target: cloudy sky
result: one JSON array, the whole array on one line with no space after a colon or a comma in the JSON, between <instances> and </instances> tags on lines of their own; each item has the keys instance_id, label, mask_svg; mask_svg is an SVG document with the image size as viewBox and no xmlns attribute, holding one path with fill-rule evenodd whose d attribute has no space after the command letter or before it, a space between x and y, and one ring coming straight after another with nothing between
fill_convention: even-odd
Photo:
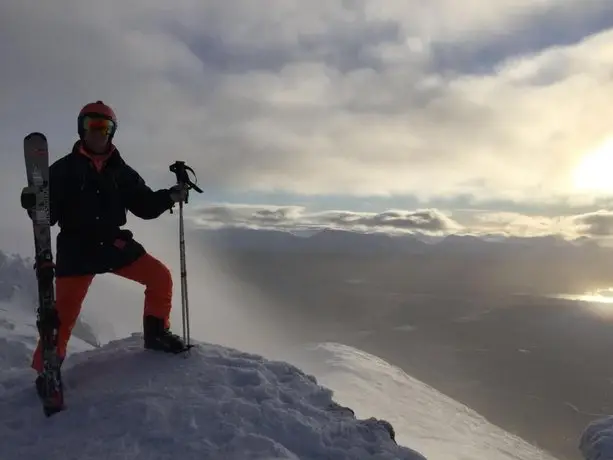
<instances>
[{"instance_id":1,"label":"cloudy sky","mask_svg":"<svg viewBox=\"0 0 613 460\"><path fill-rule=\"evenodd\" d=\"M1 230L7 238L28 228L17 202L23 175L21 141L27 131L42 130L49 136L53 160L66 153L76 138L76 115L83 104L101 98L115 109L121 122L115 142L125 158L156 188L173 183L167 165L180 158L193 165L205 193L192 201L201 223L238 222L263 226L280 221L304 225L383 227L394 229L495 229L516 233L568 231L568 225L582 234L608 234L613 227L610 213L613 197L613 3L609 0L429 0L382 0L304 1L295 0L169 1L6 0L0 3L0 132Z\"/></svg>"}]
</instances>

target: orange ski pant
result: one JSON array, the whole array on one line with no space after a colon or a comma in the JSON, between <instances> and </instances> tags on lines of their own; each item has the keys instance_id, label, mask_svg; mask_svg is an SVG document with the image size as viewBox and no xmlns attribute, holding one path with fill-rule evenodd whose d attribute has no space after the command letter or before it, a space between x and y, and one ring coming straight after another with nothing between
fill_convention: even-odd
<instances>
[{"instance_id":1,"label":"orange ski pant","mask_svg":"<svg viewBox=\"0 0 613 460\"><path fill-rule=\"evenodd\" d=\"M131 264L115 271L112 273L139 283L145 286L144 315L150 315L164 319L167 327L169 326L169 317L171 309L173 283L169 269L161 262L149 254L145 254ZM95 275L57 277L55 282L56 288L56 307L60 323L58 334L58 355L62 360L66 355L66 349L74 326L80 313L83 302ZM32 357L31 367L39 372L42 372L42 350L40 339Z\"/></svg>"}]
</instances>

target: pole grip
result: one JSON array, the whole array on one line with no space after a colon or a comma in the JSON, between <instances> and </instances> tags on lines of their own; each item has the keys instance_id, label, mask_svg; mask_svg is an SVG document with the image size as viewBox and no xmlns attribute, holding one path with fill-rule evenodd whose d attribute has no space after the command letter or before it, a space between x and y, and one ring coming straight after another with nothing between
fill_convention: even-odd
<instances>
[{"instance_id":1,"label":"pole grip","mask_svg":"<svg viewBox=\"0 0 613 460\"><path fill-rule=\"evenodd\" d=\"M183 186L187 186L187 190L188 192L186 198L185 203L188 203L189 191L194 190L200 193L204 192L194 183L190 180L188 172L191 172L195 177L195 173L192 168L186 165L184 161L175 161L175 163L171 164L169 168L171 172L175 173L177 184Z\"/></svg>"}]
</instances>

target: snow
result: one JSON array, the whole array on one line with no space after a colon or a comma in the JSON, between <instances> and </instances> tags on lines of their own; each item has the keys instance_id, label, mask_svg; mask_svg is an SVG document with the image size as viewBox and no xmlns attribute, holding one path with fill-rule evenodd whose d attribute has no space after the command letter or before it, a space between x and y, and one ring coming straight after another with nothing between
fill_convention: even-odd
<instances>
[{"instance_id":1,"label":"snow","mask_svg":"<svg viewBox=\"0 0 613 460\"><path fill-rule=\"evenodd\" d=\"M205 459L209 458L240 459L389 459L490 460L555 460L552 456L493 425L471 409L447 397L381 359L363 351L337 343L301 345L276 354L277 361L219 345L201 342L187 359L143 350L140 335L113 341L98 349L90 345L101 330L88 324L74 333L69 344L69 355L64 365L68 410L46 420L34 392L29 364L37 337L32 296L31 269L18 260L5 258L0 267L0 434L0 458L41 459ZM613 419L603 419L589 426L580 442L586 460L613 458ZM393 426L395 442L390 438L389 427Z\"/></svg>"},{"instance_id":2,"label":"snow","mask_svg":"<svg viewBox=\"0 0 613 460\"><path fill-rule=\"evenodd\" d=\"M442 394L428 385L408 375L404 371L373 355L346 345L335 343L320 343L307 347L300 353L295 353L292 359L304 370L318 376L319 382L335 391L337 402L355 408L357 416L365 415L383 418L392 424L396 432L396 439L399 444L410 446L429 458L440 460L476 459L499 460L556 460L553 456L492 424L470 408Z\"/></svg>"},{"instance_id":3,"label":"snow","mask_svg":"<svg viewBox=\"0 0 613 460\"><path fill-rule=\"evenodd\" d=\"M604 460L613 459L613 416L609 416L599 418L588 425L582 434L580 440L580 449L583 455L586 460Z\"/></svg>"},{"instance_id":4,"label":"snow","mask_svg":"<svg viewBox=\"0 0 613 460\"><path fill-rule=\"evenodd\" d=\"M140 334L128 338L113 341L100 348L70 355L65 364L65 383L68 409L48 419L42 415L41 408L27 375L12 379L12 387L0 396L0 427L4 427L2 434L2 453L3 458L60 460L137 459L314 459L425 459L419 453L393 442L387 423L372 418L357 420L350 410L335 404L330 390L317 384L316 379L285 362L268 360L260 356L212 344L201 343L187 356L178 356L143 350Z\"/></svg>"},{"instance_id":5,"label":"snow","mask_svg":"<svg viewBox=\"0 0 613 460\"><path fill-rule=\"evenodd\" d=\"M97 338L87 323L73 333L63 369L68 409L50 418L44 416L33 386L34 372L29 365L37 339L34 310L35 290L32 271L23 261L3 256L0 277L2 288L0 300L0 418L1 458L82 460L115 459L288 459L393 459L420 460L425 458L417 452L396 443L394 430L388 422L370 417L356 418L353 411L336 403L331 390L318 384L316 379L287 362L268 360L261 356L218 345L201 342L189 355L176 356L144 350L140 334L112 341L101 347L94 347Z\"/></svg>"},{"instance_id":6,"label":"snow","mask_svg":"<svg viewBox=\"0 0 613 460\"><path fill-rule=\"evenodd\" d=\"M10 302L4 301L0 301L0 368L4 372L16 368L22 368L29 365L32 353L35 348L38 338L38 332L36 326L36 320L34 314L13 298ZM68 345L68 353L73 353L88 350L94 347L75 335Z\"/></svg>"}]
</instances>

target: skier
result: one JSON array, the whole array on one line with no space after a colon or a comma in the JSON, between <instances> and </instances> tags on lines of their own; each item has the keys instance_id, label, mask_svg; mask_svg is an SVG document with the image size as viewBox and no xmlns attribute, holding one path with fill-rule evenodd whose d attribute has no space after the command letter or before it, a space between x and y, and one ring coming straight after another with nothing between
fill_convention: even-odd
<instances>
[{"instance_id":1,"label":"skier","mask_svg":"<svg viewBox=\"0 0 613 460\"><path fill-rule=\"evenodd\" d=\"M49 168L51 225L59 224L60 231L57 236L55 269L56 307L59 322L58 341L58 354L61 361L65 358L67 345L92 280L97 274L112 273L139 283L145 287L143 320L144 348L177 354L186 348L181 338L170 331L169 319L173 284L169 269L159 260L147 252L143 246L134 239L131 231L120 228L126 224L127 210L144 220L155 219L179 202L187 200L187 188L176 185L170 188L154 191L148 187L140 175L126 163L113 143L118 120L113 110L101 101L85 104L77 118L79 139L75 143L71 152L54 162ZM42 365L41 344L39 340L30 366L38 372L37 387L40 393Z\"/></svg>"}]
</instances>

